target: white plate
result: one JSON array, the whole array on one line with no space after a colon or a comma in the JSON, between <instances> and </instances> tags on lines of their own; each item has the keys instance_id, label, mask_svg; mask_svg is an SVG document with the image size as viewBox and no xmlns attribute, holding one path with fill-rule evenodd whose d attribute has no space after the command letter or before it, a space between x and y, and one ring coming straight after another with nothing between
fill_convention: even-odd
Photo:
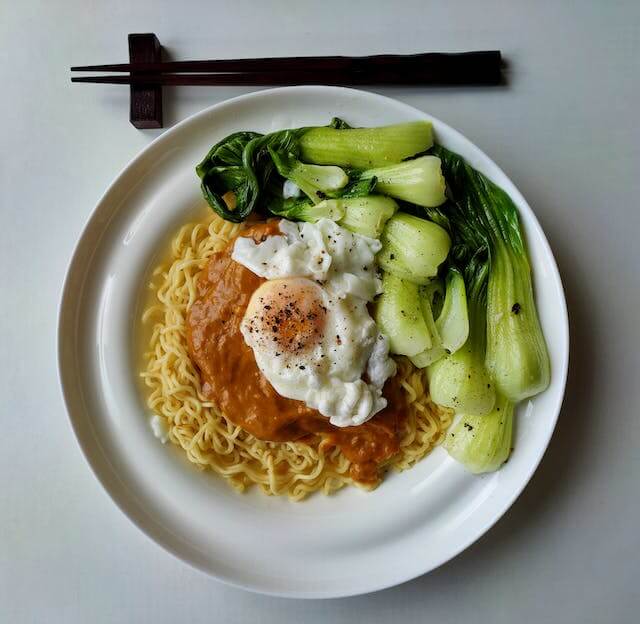
<instances>
[{"instance_id":1,"label":"white plate","mask_svg":"<svg viewBox=\"0 0 640 624\"><path fill-rule=\"evenodd\" d=\"M496 522L525 487L546 449L561 406L568 366L568 324L563 290L554 258L539 224L523 197L500 169L474 145L450 127L405 104L368 92L332 87L293 87L258 92L221 103L188 119L160 136L125 168L98 203L74 252L64 287L59 320L59 368L64 397L77 438L93 471L119 507L150 537L179 558L225 582L254 591L289 597L335 597L369 592L397 584L434 569L470 545ZM529 242L539 313L552 360L552 384L546 392L518 408L515 453L501 471L482 477L471 476L438 448L409 472L390 474L372 494L351 487L332 497L317 495L302 503L291 503L285 498L269 498L256 491L240 496L214 473L196 471L172 445L164 446L152 435L137 380L135 328L145 276L175 230L204 209L194 168L210 146L234 130L247 129L265 132L288 127L325 124L336 115L355 125L371 126L425 118L433 120L438 142L462 155L509 193L519 208Z\"/></svg>"}]
</instances>

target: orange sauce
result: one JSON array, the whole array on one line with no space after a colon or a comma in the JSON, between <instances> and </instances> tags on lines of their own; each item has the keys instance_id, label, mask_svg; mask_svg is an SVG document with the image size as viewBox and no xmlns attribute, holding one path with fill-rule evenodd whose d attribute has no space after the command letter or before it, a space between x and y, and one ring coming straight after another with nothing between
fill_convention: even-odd
<instances>
[{"instance_id":1,"label":"orange sauce","mask_svg":"<svg viewBox=\"0 0 640 624\"><path fill-rule=\"evenodd\" d=\"M324 444L337 446L352 463L351 475L354 480L365 483L377 482L379 465L399 451L400 432L405 420L405 395L393 377L385 384L384 393L390 405L361 426L339 428L331 425L328 419L302 402L280 396L259 370L251 349L245 342L239 328L252 294L264 280L231 259L232 241L224 251L213 254L197 283L197 297L188 314L187 323L188 346L193 360L199 368L205 396L216 404L226 418L261 440L274 441L294 441L310 435L321 435ZM277 220L251 225L242 234L259 242L279 232Z\"/></svg>"}]
</instances>

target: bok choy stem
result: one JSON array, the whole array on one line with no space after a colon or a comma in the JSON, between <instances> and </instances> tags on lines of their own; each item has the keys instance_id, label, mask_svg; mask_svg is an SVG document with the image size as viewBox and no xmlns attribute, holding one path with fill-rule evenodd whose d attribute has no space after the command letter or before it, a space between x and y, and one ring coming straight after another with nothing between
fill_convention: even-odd
<instances>
[{"instance_id":1,"label":"bok choy stem","mask_svg":"<svg viewBox=\"0 0 640 624\"><path fill-rule=\"evenodd\" d=\"M498 395L495 405L489 414L482 416L475 416L463 415L457 423L446 436L443 446L453 458L460 462L471 472L477 474L495 471L508 459L512 448L513 434L514 404L503 396Z\"/></svg>"}]
</instances>

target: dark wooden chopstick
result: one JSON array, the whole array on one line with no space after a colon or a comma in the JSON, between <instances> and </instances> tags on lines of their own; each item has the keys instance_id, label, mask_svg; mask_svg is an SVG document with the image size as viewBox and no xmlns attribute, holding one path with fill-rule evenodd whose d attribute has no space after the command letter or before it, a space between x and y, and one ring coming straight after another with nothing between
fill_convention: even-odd
<instances>
[{"instance_id":1,"label":"dark wooden chopstick","mask_svg":"<svg viewBox=\"0 0 640 624\"><path fill-rule=\"evenodd\" d=\"M72 66L71 72L127 72L120 75L74 76L71 82L130 85L131 97L130 122L137 128L162 127L162 86L258 86L319 85L362 86L387 85L410 86L491 86L504 84L502 72L503 64L500 51L495 50L455 53L426 53L406 55L381 55L354 57L330 56L228 59L161 62L162 47L155 33L128 34L130 63Z\"/></svg>"},{"instance_id":2,"label":"dark wooden chopstick","mask_svg":"<svg viewBox=\"0 0 640 624\"><path fill-rule=\"evenodd\" d=\"M383 68L429 68L433 71L454 71L474 69L476 73L485 74L499 73L501 66L501 55L499 51L477 51L460 53L426 53L406 55L379 55L355 57L331 56L229 59L160 62L154 63L132 63L80 66L71 67L71 71L143 72L147 74L155 73L184 72L195 73L206 72L307 71L314 70L341 71L362 71Z\"/></svg>"},{"instance_id":3,"label":"dark wooden chopstick","mask_svg":"<svg viewBox=\"0 0 640 624\"><path fill-rule=\"evenodd\" d=\"M192 86L258 86L281 85L321 85L495 85L501 83L500 73L493 75L467 73L463 74L439 75L427 72L373 71L369 72L319 71L310 72L290 71L288 72L274 72L199 74L153 74L115 75L80 77L71 77L72 82L133 85Z\"/></svg>"}]
</instances>

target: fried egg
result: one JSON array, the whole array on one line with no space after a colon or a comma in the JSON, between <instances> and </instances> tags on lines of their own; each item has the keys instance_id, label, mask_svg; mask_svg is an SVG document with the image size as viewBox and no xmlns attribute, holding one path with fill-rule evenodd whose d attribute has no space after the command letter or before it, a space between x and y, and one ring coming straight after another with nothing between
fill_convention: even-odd
<instances>
[{"instance_id":1,"label":"fried egg","mask_svg":"<svg viewBox=\"0 0 640 624\"><path fill-rule=\"evenodd\" d=\"M388 354L388 340L379 331L368 311L367 304L380 290L380 281L376 271L375 256L381 245L377 240L354 234L325 218L315 224L280 221L281 233L257 244L251 238L239 238L235 243L232 258L266 280L253 294L241 324L244 340L251 348L261 372L281 396L302 401L328 418L332 424L342 427L362 424L387 405L382 393L385 381L395 373L395 364Z\"/></svg>"}]
</instances>

